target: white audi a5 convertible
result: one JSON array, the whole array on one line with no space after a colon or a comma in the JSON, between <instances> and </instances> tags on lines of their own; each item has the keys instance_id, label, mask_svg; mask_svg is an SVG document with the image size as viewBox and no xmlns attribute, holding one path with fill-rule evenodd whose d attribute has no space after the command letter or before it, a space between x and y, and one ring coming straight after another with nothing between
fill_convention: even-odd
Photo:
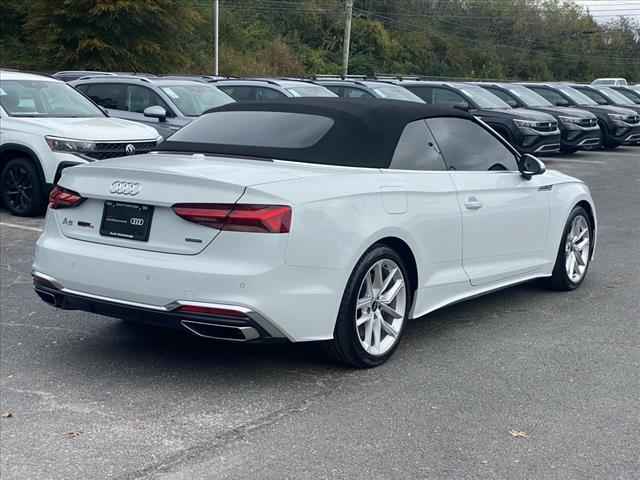
<instances>
[{"instance_id":1,"label":"white audi a5 convertible","mask_svg":"<svg viewBox=\"0 0 640 480\"><path fill-rule=\"evenodd\" d=\"M463 111L389 100L294 99L268 103L234 103L209 112L170 137L153 153L68 168L51 194L44 232L37 243L33 271L36 293L51 305L161 326L185 329L202 337L241 342L284 340L294 342L323 341L337 359L357 367L377 366L389 358L397 346L408 321L449 304L532 279L540 279L556 290L573 290L584 281L596 243L596 212L590 192L584 182L555 171L546 171L543 163L531 155L520 156L507 142L479 120Z\"/></svg>"}]
</instances>

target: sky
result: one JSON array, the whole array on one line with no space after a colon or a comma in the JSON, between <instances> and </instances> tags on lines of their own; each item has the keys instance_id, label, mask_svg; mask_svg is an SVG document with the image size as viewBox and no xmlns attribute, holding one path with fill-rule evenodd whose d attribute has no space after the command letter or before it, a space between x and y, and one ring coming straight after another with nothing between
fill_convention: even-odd
<instances>
[{"instance_id":1,"label":"sky","mask_svg":"<svg viewBox=\"0 0 640 480\"><path fill-rule=\"evenodd\" d=\"M591 13L598 22L605 22L616 18L619 16L625 16L636 21L640 21L640 0L574 0L574 2L588 8Z\"/></svg>"}]
</instances>

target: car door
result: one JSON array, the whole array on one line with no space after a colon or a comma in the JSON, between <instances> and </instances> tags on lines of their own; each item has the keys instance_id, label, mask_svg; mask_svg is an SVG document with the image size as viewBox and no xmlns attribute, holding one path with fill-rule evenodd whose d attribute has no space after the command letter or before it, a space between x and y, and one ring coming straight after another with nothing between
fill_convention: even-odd
<instances>
[{"instance_id":1,"label":"car door","mask_svg":"<svg viewBox=\"0 0 640 480\"><path fill-rule=\"evenodd\" d=\"M545 257L545 249L549 218L550 198L549 187L543 174L526 180L519 171L515 154L487 129L470 119L456 118L434 118L427 121L441 151L457 190L458 203L462 216L463 237L462 242L462 259L464 268L474 286L493 284L524 277L540 271L548 261Z\"/></svg>"},{"instance_id":2,"label":"car door","mask_svg":"<svg viewBox=\"0 0 640 480\"><path fill-rule=\"evenodd\" d=\"M388 213L392 214L396 225L411 233L418 271L419 288L413 313L421 315L447 302L453 297L468 291L469 287L468 277L462 266L462 221L457 199L457 190L435 142L423 119L407 124L401 136L389 168L382 170L384 178L381 188L383 206Z\"/></svg>"},{"instance_id":3,"label":"car door","mask_svg":"<svg viewBox=\"0 0 640 480\"><path fill-rule=\"evenodd\" d=\"M127 107L127 111L123 113L122 118L124 118L151 126L157 129L161 136L166 138L175 132L181 125L175 125L173 120L176 116L172 108L155 92L151 88L140 85L133 85L129 84L127 87L127 95L126 99ZM144 110L152 106L159 106L165 109L167 116L164 121L154 118L148 117L144 115Z\"/></svg>"}]
</instances>

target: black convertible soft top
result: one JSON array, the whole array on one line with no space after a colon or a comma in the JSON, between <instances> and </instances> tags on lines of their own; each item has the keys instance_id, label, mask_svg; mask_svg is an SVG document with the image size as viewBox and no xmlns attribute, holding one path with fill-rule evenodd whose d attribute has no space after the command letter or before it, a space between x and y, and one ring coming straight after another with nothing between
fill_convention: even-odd
<instances>
[{"instance_id":1,"label":"black convertible soft top","mask_svg":"<svg viewBox=\"0 0 640 480\"><path fill-rule=\"evenodd\" d=\"M233 103L211 110L170 137L157 148L161 151L190 152L253 157L335 165L359 167L387 168L390 164L399 139L406 125L417 120L438 117L453 117L474 119L469 113L454 109L411 102L379 99L295 98L270 102L259 102ZM232 137L237 138L246 132L246 143L238 144L237 140L226 142L213 132L223 129L221 123L228 119L229 115L219 115L223 112L270 112L302 114L294 117L302 122L307 118L323 117L331 120L330 125L314 143L296 148L284 148L275 142L266 146L252 144L252 134L256 122L267 122L269 118L259 114L243 116L245 122L234 128ZM298 124L292 128L302 130L305 126Z\"/></svg>"}]
</instances>

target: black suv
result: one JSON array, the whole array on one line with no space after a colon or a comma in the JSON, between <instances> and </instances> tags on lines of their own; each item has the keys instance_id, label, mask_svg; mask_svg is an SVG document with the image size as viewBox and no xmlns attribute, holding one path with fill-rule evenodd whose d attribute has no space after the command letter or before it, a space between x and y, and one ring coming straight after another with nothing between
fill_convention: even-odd
<instances>
[{"instance_id":1,"label":"black suv","mask_svg":"<svg viewBox=\"0 0 640 480\"><path fill-rule=\"evenodd\" d=\"M573 153L579 150L597 148L601 146L601 133L596 116L588 111L569 107L561 107L555 106L539 94L523 86L509 83L492 83L479 82L473 83L486 89L514 108L525 108L544 112L550 114L558 121L561 134L561 152L566 153Z\"/></svg>"},{"instance_id":2,"label":"black suv","mask_svg":"<svg viewBox=\"0 0 640 480\"><path fill-rule=\"evenodd\" d=\"M602 132L602 140L605 148L612 149L627 143L635 143L635 139L640 132L640 116L635 111L625 108L608 105L600 105L586 95L566 84L538 83L523 83L522 85L541 95L554 105L564 107L577 107L590 112L596 115Z\"/></svg>"},{"instance_id":3,"label":"black suv","mask_svg":"<svg viewBox=\"0 0 640 480\"><path fill-rule=\"evenodd\" d=\"M579 84L572 85L572 87L588 96L599 105L613 105L629 109L634 111L638 114L640 114L640 105L638 105L624 95L612 89L608 86L602 86L598 85L594 86L590 86ZM640 134L636 134L628 138L625 144L640 145Z\"/></svg>"},{"instance_id":4,"label":"black suv","mask_svg":"<svg viewBox=\"0 0 640 480\"><path fill-rule=\"evenodd\" d=\"M440 104L468 111L489 125L513 145L520 153L555 153L560 151L560 133L557 122L553 116L542 112L519 108L512 108L495 95L480 87L470 84L426 81L416 80L402 80L395 83L413 92L429 104Z\"/></svg>"}]
</instances>

